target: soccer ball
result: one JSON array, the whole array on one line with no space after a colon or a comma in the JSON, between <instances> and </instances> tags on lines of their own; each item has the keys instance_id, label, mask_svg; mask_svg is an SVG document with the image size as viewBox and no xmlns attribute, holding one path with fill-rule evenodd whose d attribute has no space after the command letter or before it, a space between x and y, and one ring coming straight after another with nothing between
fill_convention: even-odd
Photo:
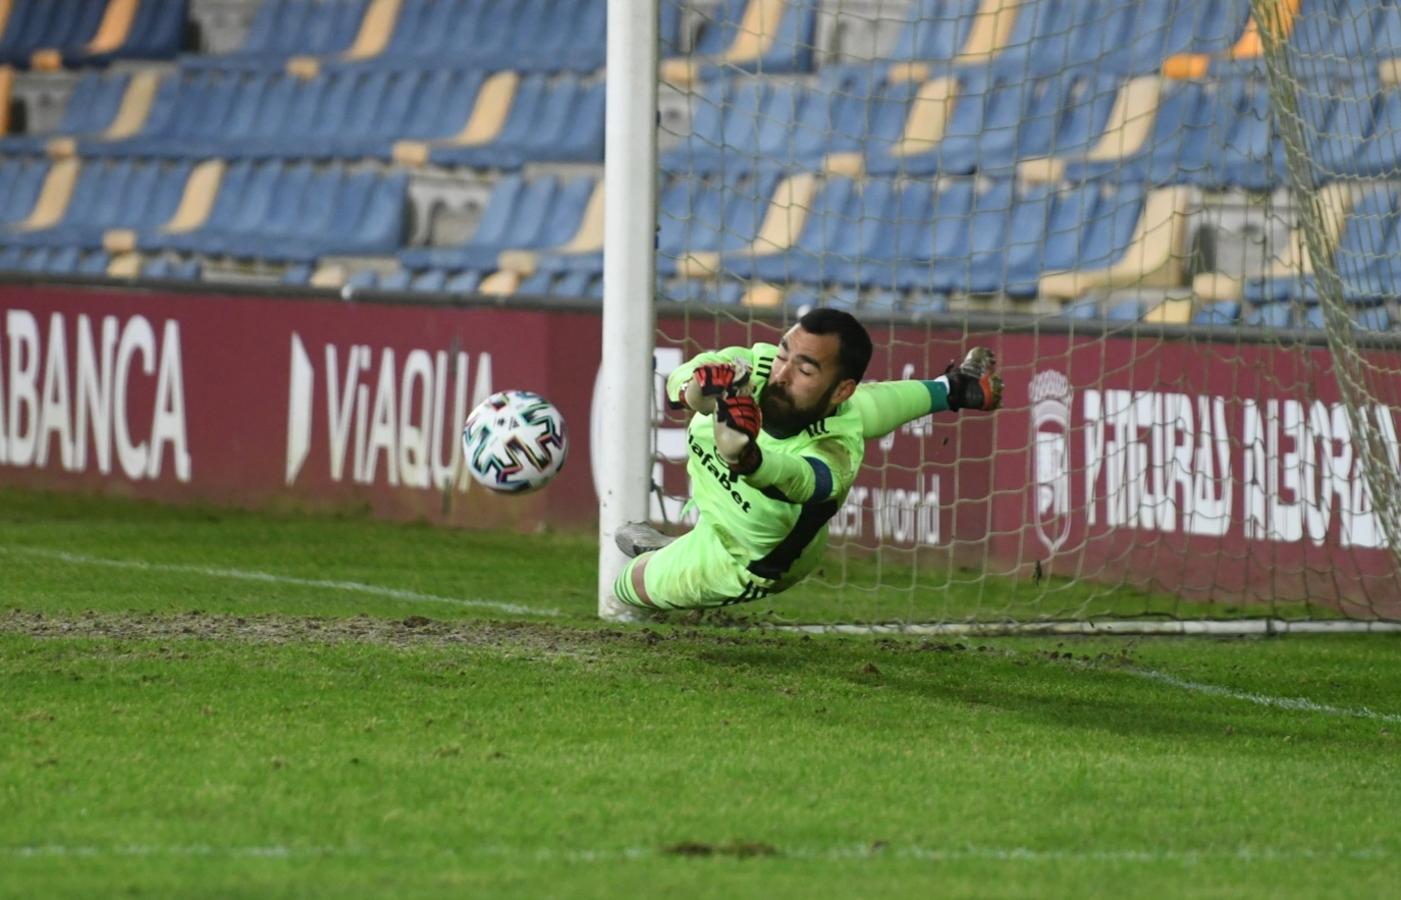
<instances>
[{"instance_id":1,"label":"soccer ball","mask_svg":"<svg viewBox=\"0 0 1401 900\"><path fill-rule=\"evenodd\" d=\"M511 390L494 393L474 409L468 417L462 435L464 462L473 479L487 488L500 493L523 494L542 488L561 470L567 456L568 444L564 418L555 406L537 394L525 391Z\"/></svg>"}]
</instances>

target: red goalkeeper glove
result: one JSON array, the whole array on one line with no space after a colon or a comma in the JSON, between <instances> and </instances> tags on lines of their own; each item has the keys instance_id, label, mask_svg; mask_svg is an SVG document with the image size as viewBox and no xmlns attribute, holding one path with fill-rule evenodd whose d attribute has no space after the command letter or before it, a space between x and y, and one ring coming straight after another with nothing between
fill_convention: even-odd
<instances>
[{"instance_id":1,"label":"red goalkeeper glove","mask_svg":"<svg viewBox=\"0 0 1401 900\"><path fill-rule=\"evenodd\" d=\"M732 470L739 474L750 474L757 468L761 458L756 442L761 426L761 411L752 396L746 394L737 396L722 396L717 402L714 427L714 435L717 453Z\"/></svg>"},{"instance_id":2,"label":"red goalkeeper glove","mask_svg":"<svg viewBox=\"0 0 1401 900\"><path fill-rule=\"evenodd\" d=\"M717 400L722 397L731 397L749 391L750 373L749 366L740 359L732 363L714 363L698 366L685 386L684 399L687 406L699 413L710 414L715 412Z\"/></svg>"}]
</instances>

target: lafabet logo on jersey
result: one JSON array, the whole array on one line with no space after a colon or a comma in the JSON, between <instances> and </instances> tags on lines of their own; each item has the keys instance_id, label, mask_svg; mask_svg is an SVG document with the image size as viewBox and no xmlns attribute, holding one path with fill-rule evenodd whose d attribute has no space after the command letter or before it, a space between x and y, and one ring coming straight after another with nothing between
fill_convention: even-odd
<instances>
[{"instance_id":1,"label":"lafabet logo on jersey","mask_svg":"<svg viewBox=\"0 0 1401 900\"><path fill-rule=\"evenodd\" d=\"M1071 387L1066 376L1054 369L1036 373L1030 384L1031 415L1030 426L1033 503L1038 537L1051 553L1057 552L1069 537L1071 523L1070 512L1070 470L1069 439Z\"/></svg>"}]
</instances>

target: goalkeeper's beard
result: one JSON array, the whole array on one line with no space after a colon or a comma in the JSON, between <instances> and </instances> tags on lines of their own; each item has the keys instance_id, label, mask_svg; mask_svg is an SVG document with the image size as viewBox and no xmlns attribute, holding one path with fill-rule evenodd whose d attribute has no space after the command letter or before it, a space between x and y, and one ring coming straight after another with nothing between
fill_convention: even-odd
<instances>
[{"instance_id":1,"label":"goalkeeper's beard","mask_svg":"<svg viewBox=\"0 0 1401 900\"><path fill-rule=\"evenodd\" d=\"M834 384L810 407L798 407L791 394L781 385L769 384L764 387L760 401L763 430L774 437L783 439L797 434L829 414L831 399L839 385Z\"/></svg>"}]
</instances>

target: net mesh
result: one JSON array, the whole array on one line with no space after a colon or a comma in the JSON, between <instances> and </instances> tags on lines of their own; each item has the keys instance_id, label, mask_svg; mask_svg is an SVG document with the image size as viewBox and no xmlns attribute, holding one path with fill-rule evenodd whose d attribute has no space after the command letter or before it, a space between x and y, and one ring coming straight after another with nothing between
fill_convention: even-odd
<instances>
[{"instance_id":1,"label":"net mesh","mask_svg":"<svg viewBox=\"0 0 1401 900\"><path fill-rule=\"evenodd\" d=\"M1401 8L1382 0L700 0L662 7L657 266L660 373L700 349L773 340L807 308L849 308L869 326L878 350L869 378L933 377L972 343L996 349L1009 386L1003 412L919 420L868 446L864 474L832 524L828 562L801 590L772 604L779 614L810 620L920 622L1080 619L1107 616L1401 618L1397 405L1401 359L1393 281L1401 270L1397 175L1401 168ZM685 440L659 403L655 518L683 525Z\"/></svg>"}]
</instances>

